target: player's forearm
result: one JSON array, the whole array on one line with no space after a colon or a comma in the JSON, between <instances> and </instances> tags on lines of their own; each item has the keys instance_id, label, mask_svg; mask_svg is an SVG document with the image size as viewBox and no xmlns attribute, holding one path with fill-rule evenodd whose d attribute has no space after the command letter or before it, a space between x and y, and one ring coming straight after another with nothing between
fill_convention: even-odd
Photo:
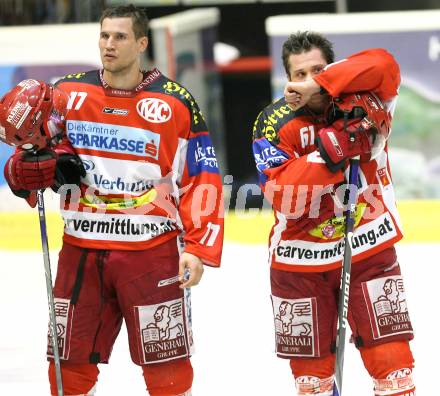
<instances>
[{"instance_id":1,"label":"player's forearm","mask_svg":"<svg viewBox=\"0 0 440 396\"><path fill-rule=\"evenodd\" d=\"M343 93L350 93L364 91L374 91L382 100L387 100L396 95L400 82L400 72L399 67L393 56L385 50L381 49L374 49L360 52L338 62L328 65L326 69L320 74L313 78L316 82L332 96L336 97Z\"/></svg>"}]
</instances>

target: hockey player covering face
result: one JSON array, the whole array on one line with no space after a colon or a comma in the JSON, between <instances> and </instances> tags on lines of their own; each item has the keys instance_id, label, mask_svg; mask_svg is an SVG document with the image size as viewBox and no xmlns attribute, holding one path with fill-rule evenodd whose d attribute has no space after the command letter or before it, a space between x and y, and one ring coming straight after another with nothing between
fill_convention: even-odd
<instances>
[{"instance_id":1,"label":"hockey player covering face","mask_svg":"<svg viewBox=\"0 0 440 396\"><path fill-rule=\"evenodd\" d=\"M404 285L394 246L402 237L389 166L386 140L390 132L390 124L400 82L399 67L391 54L382 49L368 49L335 63L332 45L321 33L299 32L290 36L284 44L282 55L288 81L285 88L285 96L263 109L258 116L253 128L253 150L261 187L274 208L275 220L269 239L269 253L276 350L278 356L289 360L298 395L333 395L333 376L335 368L335 345L337 314L337 298L339 289L344 236L343 203L349 169L349 159L356 156L361 158L354 234L348 321L365 366L374 383L374 396L414 396L415 389L412 378L413 360L408 341L414 337L406 303ZM347 390L347 394L355 394L356 390Z\"/></svg>"},{"instance_id":2,"label":"hockey player covering face","mask_svg":"<svg viewBox=\"0 0 440 396\"><path fill-rule=\"evenodd\" d=\"M148 20L143 10L130 5L111 8L102 13L99 43L103 68L66 76L55 84L68 95L68 113L62 142L51 149L50 162L38 157L37 166L31 167L33 184L27 183L18 172L10 177L21 180L20 189L34 191L54 184L53 174L64 171L56 160L66 151L79 160L68 171L77 175L77 181L57 187L62 199L61 211L65 226L54 290L64 395L94 395L99 374L98 365L109 361L112 348L124 318L128 330L130 352L133 362L142 368L148 392L153 396L190 395L193 375L190 359L193 346L188 288L197 285L202 277L204 265L219 267L223 240L223 222L222 189L215 153L206 124L195 100L185 87L169 79L158 70L140 71L140 59L148 45ZM48 345L50 392L57 394L54 365L52 359L53 345ZM44 180L44 186L34 180Z\"/></svg>"}]
</instances>

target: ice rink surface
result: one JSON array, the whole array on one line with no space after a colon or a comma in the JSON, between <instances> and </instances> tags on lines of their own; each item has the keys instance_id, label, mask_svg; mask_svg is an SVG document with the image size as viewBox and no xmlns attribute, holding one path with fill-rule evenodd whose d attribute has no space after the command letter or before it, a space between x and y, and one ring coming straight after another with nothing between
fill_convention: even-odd
<instances>
[{"instance_id":1,"label":"ice rink surface","mask_svg":"<svg viewBox=\"0 0 440 396\"><path fill-rule=\"evenodd\" d=\"M243 245L227 243L224 250L222 269L207 268L201 284L192 290L193 329L195 334L196 352L192 359L195 372L193 396L281 396L296 395L287 361L276 358L274 354L273 329L269 287L269 271L266 261L266 249L264 245ZM27 395L44 396L49 394L46 375L45 349L48 313L42 254L24 252L16 253L0 251L0 395L17 396ZM432 387L437 381L440 348L437 335L440 328L438 289L440 276L440 244L404 244L397 247L405 283L410 315L417 338L412 343L417 366L415 376L419 396L433 396ZM146 395L141 369L132 363L128 351L126 331L122 330L118 339L109 365L101 365L97 396ZM371 382L353 345L348 345L346 351L344 377L344 396L371 396ZM53 274L55 272L57 251L51 254Z\"/></svg>"}]
</instances>

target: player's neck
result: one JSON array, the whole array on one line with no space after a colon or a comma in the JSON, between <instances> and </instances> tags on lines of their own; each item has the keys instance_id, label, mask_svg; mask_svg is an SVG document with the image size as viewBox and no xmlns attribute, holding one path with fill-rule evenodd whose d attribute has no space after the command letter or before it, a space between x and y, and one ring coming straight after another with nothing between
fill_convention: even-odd
<instances>
[{"instance_id":1,"label":"player's neck","mask_svg":"<svg viewBox=\"0 0 440 396\"><path fill-rule=\"evenodd\" d=\"M314 99L316 100L312 100L307 103L307 107L314 113L317 115L319 115L323 114L329 103L329 100L327 96L322 96Z\"/></svg>"},{"instance_id":2,"label":"player's neck","mask_svg":"<svg viewBox=\"0 0 440 396\"><path fill-rule=\"evenodd\" d=\"M128 90L132 90L138 86L141 82L143 78L143 74L139 69L138 65L137 65L129 70L123 70L119 72L112 72L105 69L103 73L103 78L110 87L114 89Z\"/></svg>"}]
</instances>

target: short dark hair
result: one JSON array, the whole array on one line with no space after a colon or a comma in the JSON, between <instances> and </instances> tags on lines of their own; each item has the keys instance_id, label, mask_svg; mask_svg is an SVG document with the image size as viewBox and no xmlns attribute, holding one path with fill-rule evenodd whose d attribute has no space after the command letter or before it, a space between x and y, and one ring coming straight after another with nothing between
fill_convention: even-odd
<instances>
[{"instance_id":1,"label":"short dark hair","mask_svg":"<svg viewBox=\"0 0 440 396\"><path fill-rule=\"evenodd\" d=\"M142 8L134 6L132 3L128 5L122 5L106 8L102 13L100 20L101 26L103 21L106 18L111 18L130 17L132 21L132 25L136 40L141 37L148 36L149 26L149 21L146 12Z\"/></svg>"},{"instance_id":2,"label":"short dark hair","mask_svg":"<svg viewBox=\"0 0 440 396\"><path fill-rule=\"evenodd\" d=\"M320 33L307 31L298 31L297 33L290 35L288 39L284 43L282 49L282 56L283 64L287 74L289 75L289 57L293 54L299 54L310 51L314 48L320 49L328 65L329 64L334 62L334 57L333 44Z\"/></svg>"}]
</instances>

